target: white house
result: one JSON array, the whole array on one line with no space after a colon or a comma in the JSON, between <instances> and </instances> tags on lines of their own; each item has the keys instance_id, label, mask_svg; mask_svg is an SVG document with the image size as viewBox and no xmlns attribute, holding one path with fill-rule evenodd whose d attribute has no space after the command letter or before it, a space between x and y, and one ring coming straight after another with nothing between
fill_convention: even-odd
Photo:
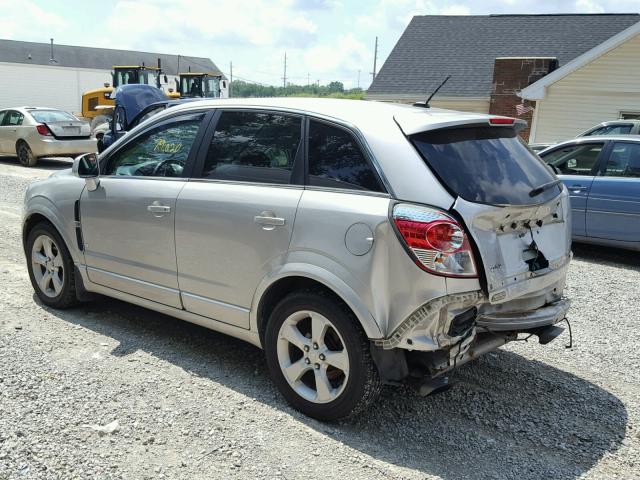
<instances>
[{"instance_id":1,"label":"white house","mask_svg":"<svg viewBox=\"0 0 640 480\"><path fill-rule=\"evenodd\" d=\"M603 121L613 120L621 118L640 118L640 23L636 23L581 55L522 90L519 94L522 98L536 103L531 128L530 141L542 143L560 141L574 136Z\"/></svg>"},{"instance_id":2,"label":"white house","mask_svg":"<svg viewBox=\"0 0 640 480\"><path fill-rule=\"evenodd\" d=\"M159 59L167 81L161 76L162 88L166 91L176 88L175 79L180 72L192 71L222 74L213 62L207 58L110 49L5 40L0 40L0 108L20 106L47 106L76 113L81 111L81 99L82 93L112 82L111 74L113 66L123 66L144 65L156 68ZM224 90L222 96L227 96Z\"/></svg>"}]
</instances>

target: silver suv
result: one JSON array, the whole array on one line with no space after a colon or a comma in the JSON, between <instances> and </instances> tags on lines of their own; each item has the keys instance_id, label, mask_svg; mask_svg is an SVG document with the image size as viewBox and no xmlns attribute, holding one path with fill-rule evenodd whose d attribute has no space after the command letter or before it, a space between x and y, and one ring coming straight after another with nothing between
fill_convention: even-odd
<instances>
[{"instance_id":1,"label":"silver suv","mask_svg":"<svg viewBox=\"0 0 640 480\"><path fill-rule=\"evenodd\" d=\"M424 394L445 388L449 371L522 335L537 335L543 344L557 337L569 305L562 295L570 257L570 207L566 189L516 135L522 124L511 118L360 101L301 99L231 100L199 101L172 108L144 122L97 157L93 153L76 158L73 169L31 185L26 193L23 237L31 281L40 301L54 308L69 307L94 292L131 302L247 341L264 349L271 376L286 399L298 410L318 419L333 420L363 410L376 396L384 383L410 382Z\"/></svg>"}]
</instances>

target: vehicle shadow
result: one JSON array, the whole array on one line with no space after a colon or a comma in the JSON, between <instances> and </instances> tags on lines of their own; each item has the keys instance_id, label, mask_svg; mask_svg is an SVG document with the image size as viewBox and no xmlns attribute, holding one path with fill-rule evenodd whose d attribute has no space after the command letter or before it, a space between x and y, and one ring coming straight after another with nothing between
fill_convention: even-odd
<instances>
[{"instance_id":1,"label":"vehicle shadow","mask_svg":"<svg viewBox=\"0 0 640 480\"><path fill-rule=\"evenodd\" d=\"M73 310L48 312L63 320L117 340L120 344L110 354L123 357L140 350L169 362L200 377L230 388L286 413L298 421L356 450L383 462L452 480L466 478L540 478L573 479L587 472L607 453L617 451L624 437L627 423L627 412L621 401L611 393L583 379L548 365L502 350L491 353L460 369L454 378L455 385L450 391L424 399L404 387L387 387L376 404L356 418L332 424L325 424L308 418L289 407L276 391L270 379L260 350L239 340L145 309L115 300L102 297L96 301ZM367 464L386 475L384 463Z\"/></svg>"},{"instance_id":2,"label":"vehicle shadow","mask_svg":"<svg viewBox=\"0 0 640 480\"><path fill-rule=\"evenodd\" d=\"M631 267L635 270L640 270L640 252L616 248L573 242L572 249L575 259L598 264L605 264L624 267Z\"/></svg>"},{"instance_id":3,"label":"vehicle shadow","mask_svg":"<svg viewBox=\"0 0 640 480\"><path fill-rule=\"evenodd\" d=\"M49 158L39 158L37 164L38 169L55 171L56 170L67 169L72 167L73 159L64 157L53 157ZM21 165L17 157L12 157L0 156L0 164L15 166L21 166Z\"/></svg>"}]
</instances>

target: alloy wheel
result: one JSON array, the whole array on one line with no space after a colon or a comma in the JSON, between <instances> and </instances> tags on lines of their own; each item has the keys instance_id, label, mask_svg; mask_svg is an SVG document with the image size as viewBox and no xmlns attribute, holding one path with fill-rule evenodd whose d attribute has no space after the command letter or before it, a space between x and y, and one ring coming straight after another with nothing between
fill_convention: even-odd
<instances>
[{"instance_id":1,"label":"alloy wheel","mask_svg":"<svg viewBox=\"0 0 640 480\"><path fill-rule=\"evenodd\" d=\"M31 266L37 284L41 291L47 296L53 298L58 296L62 291L64 283L64 270L62 253L53 239L47 235L43 234L37 237L33 244L31 255Z\"/></svg>"},{"instance_id":2,"label":"alloy wheel","mask_svg":"<svg viewBox=\"0 0 640 480\"><path fill-rule=\"evenodd\" d=\"M298 395L313 403L328 403L338 398L347 384L349 376L349 356L341 335L329 319L316 312L304 310L293 313L282 324L279 330L277 344L277 355L280 368L286 380Z\"/></svg>"}]
</instances>

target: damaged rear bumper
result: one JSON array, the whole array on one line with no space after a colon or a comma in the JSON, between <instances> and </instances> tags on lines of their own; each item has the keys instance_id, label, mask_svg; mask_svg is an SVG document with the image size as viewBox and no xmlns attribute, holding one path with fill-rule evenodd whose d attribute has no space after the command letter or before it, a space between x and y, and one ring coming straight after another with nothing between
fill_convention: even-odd
<instances>
[{"instance_id":1,"label":"damaged rear bumper","mask_svg":"<svg viewBox=\"0 0 640 480\"><path fill-rule=\"evenodd\" d=\"M493 332L500 331L516 331L529 330L555 324L564 319L570 307L570 301L567 299L561 299L553 303L537 309L533 311L523 312L499 312L480 315L476 320L476 324L478 328Z\"/></svg>"}]
</instances>

